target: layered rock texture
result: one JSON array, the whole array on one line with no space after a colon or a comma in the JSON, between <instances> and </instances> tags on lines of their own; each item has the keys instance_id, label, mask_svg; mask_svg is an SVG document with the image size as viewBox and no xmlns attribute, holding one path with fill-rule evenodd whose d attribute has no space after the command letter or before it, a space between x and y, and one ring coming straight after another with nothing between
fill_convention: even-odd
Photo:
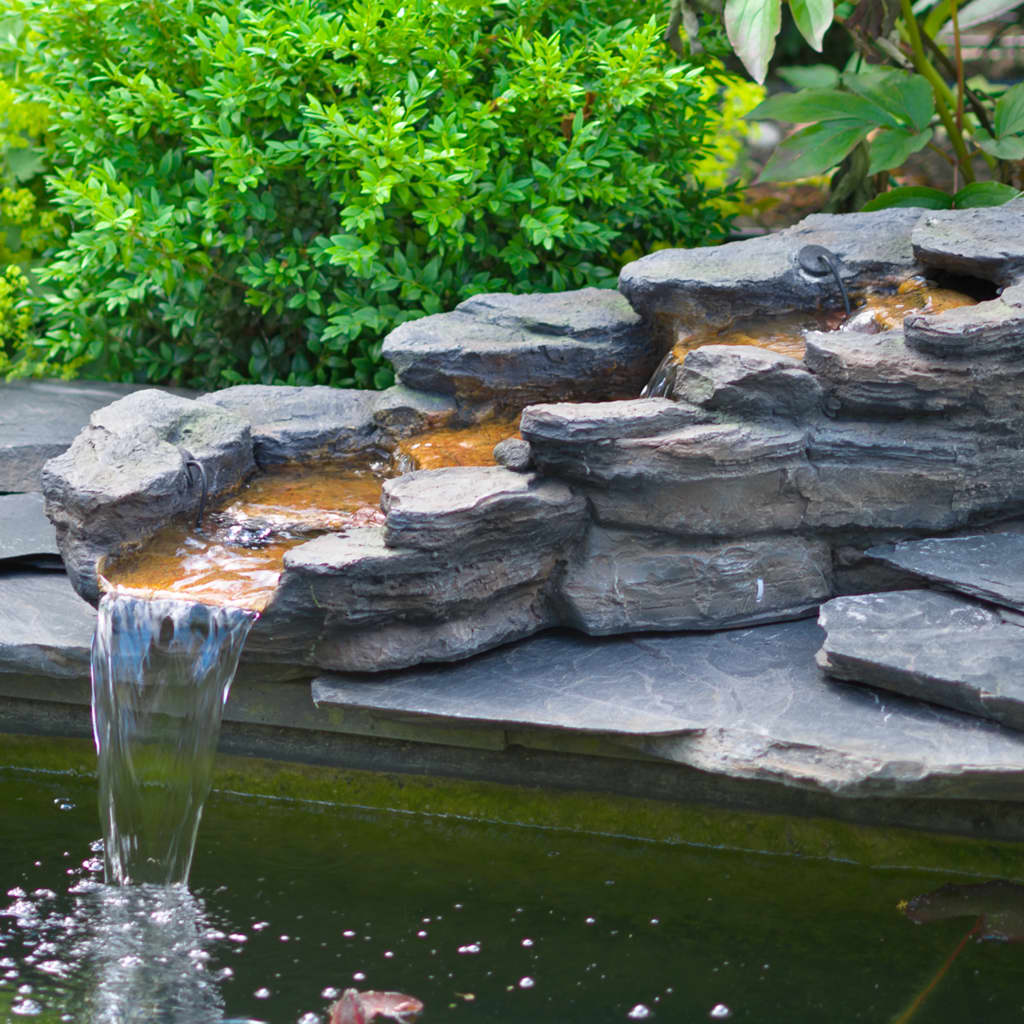
<instances>
[{"instance_id":1,"label":"layered rock texture","mask_svg":"<svg viewBox=\"0 0 1024 1024\"><path fill-rule=\"evenodd\" d=\"M1024 513L1024 406L1020 357L1024 304L1024 200L992 211L898 211L814 218L776 236L704 250L664 250L624 268L619 293L590 289L550 296L478 295L453 311L403 325L384 344L401 384L378 395L322 389L240 387L191 401L141 392L98 412L67 454L49 463L43 477L47 503L76 590L94 601L104 558L144 539L170 515L188 515L197 501L190 459L204 465L211 496L228 492L258 466L299 459L388 459L399 439L429 427L471 422L495 408L522 407L521 440L503 444L499 466L420 471L390 480L384 486L384 523L321 536L288 552L278 589L249 640L249 656L346 671L374 671L461 658L557 624L595 635L640 631L709 630L803 617L837 594L904 583L913 570L864 554L872 546L958 530ZM883 331L811 332L803 360L750 346L708 344L688 355L667 398L637 398L644 380L680 336L747 316L835 308L842 302L835 280L805 271L799 252L809 244L834 252L847 291L890 286L924 273L983 300L971 308L909 314L902 326Z\"/></svg>"}]
</instances>

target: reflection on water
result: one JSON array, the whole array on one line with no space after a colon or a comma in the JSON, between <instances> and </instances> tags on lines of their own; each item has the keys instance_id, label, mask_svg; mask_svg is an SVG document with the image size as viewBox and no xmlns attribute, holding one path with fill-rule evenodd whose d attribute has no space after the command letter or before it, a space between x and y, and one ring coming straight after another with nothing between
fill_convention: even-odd
<instances>
[{"instance_id":1,"label":"reflection on water","mask_svg":"<svg viewBox=\"0 0 1024 1024\"><path fill-rule=\"evenodd\" d=\"M420 469L424 470L458 466L494 466L493 449L498 443L509 438L518 437L518 419L499 419L487 421L470 427L441 429L417 435L400 442L396 453L400 468L404 471Z\"/></svg>"},{"instance_id":2,"label":"reflection on water","mask_svg":"<svg viewBox=\"0 0 1024 1024\"><path fill-rule=\"evenodd\" d=\"M107 880L120 885L135 882L184 883L187 879L202 810L210 788L221 715L254 612L164 600L147 601L108 592L101 600L92 650L92 715L98 758L100 816L104 835Z\"/></svg>"}]
</instances>

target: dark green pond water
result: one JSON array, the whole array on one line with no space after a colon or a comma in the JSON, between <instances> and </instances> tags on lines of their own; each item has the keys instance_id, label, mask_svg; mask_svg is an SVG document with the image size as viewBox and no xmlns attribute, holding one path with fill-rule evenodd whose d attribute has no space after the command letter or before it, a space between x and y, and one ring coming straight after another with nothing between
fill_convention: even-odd
<instances>
[{"instance_id":1,"label":"dark green pond water","mask_svg":"<svg viewBox=\"0 0 1024 1024\"><path fill-rule=\"evenodd\" d=\"M1024 944L969 940L919 1008L906 1015L975 922L977 914L915 925L897 905L948 883L977 884L978 879L662 844L421 816L213 795L202 825L188 891L112 890L99 885L95 783L78 777L0 770L0 1020L202 1023L233 1019L316 1024L341 988L395 989L420 998L429 1022L624 1022L630 1020L800 1022L1017 1022L1024 1014ZM1001 925L1008 934L1016 928L1015 888L1004 888Z\"/></svg>"}]
</instances>

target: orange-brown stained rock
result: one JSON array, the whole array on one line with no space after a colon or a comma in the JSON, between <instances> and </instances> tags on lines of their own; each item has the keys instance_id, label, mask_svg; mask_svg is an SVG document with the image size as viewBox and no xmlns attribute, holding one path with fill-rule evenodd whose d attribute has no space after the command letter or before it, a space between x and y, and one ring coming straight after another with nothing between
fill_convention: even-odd
<instances>
[{"instance_id":1,"label":"orange-brown stained rock","mask_svg":"<svg viewBox=\"0 0 1024 1024\"><path fill-rule=\"evenodd\" d=\"M902 326L904 316L912 312L938 312L956 307L975 304L976 300L962 293L938 287L920 278L911 278L901 284L895 292L869 292L848 320L841 311L806 313L800 312L771 317L739 320L725 328L691 334L680 338L672 349L673 355L680 364L688 352L704 345L748 345L763 348L799 359L804 357L804 332L809 330L828 331L839 329L870 331L888 330Z\"/></svg>"},{"instance_id":2,"label":"orange-brown stained rock","mask_svg":"<svg viewBox=\"0 0 1024 1024\"><path fill-rule=\"evenodd\" d=\"M284 552L314 536L350 526L384 522L380 508L381 474L316 464L276 468L253 481L225 505L208 513L200 531L175 523L164 528L139 551L107 567L106 579L116 588L148 597L178 597L207 604L230 605L261 611L273 593L282 571Z\"/></svg>"},{"instance_id":3,"label":"orange-brown stained rock","mask_svg":"<svg viewBox=\"0 0 1024 1024\"><path fill-rule=\"evenodd\" d=\"M501 441L513 437L519 437L517 420L502 419L487 422L467 428L448 428L421 434L403 441L398 445L398 455L410 460L415 469L432 469L455 466L494 466L493 447Z\"/></svg>"}]
</instances>

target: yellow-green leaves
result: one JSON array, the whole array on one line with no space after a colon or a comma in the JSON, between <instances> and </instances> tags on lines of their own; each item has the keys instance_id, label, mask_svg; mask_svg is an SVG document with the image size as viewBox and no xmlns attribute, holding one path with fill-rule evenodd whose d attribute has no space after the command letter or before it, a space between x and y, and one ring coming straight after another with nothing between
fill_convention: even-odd
<instances>
[{"instance_id":1,"label":"yellow-green leaves","mask_svg":"<svg viewBox=\"0 0 1024 1024\"><path fill-rule=\"evenodd\" d=\"M1020 83L1007 90L996 103L994 112L993 125L994 134L990 135L981 129L978 133L978 144L981 149L998 159L1009 160L1024 160L1024 83Z\"/></svg>"}]
</instances>

